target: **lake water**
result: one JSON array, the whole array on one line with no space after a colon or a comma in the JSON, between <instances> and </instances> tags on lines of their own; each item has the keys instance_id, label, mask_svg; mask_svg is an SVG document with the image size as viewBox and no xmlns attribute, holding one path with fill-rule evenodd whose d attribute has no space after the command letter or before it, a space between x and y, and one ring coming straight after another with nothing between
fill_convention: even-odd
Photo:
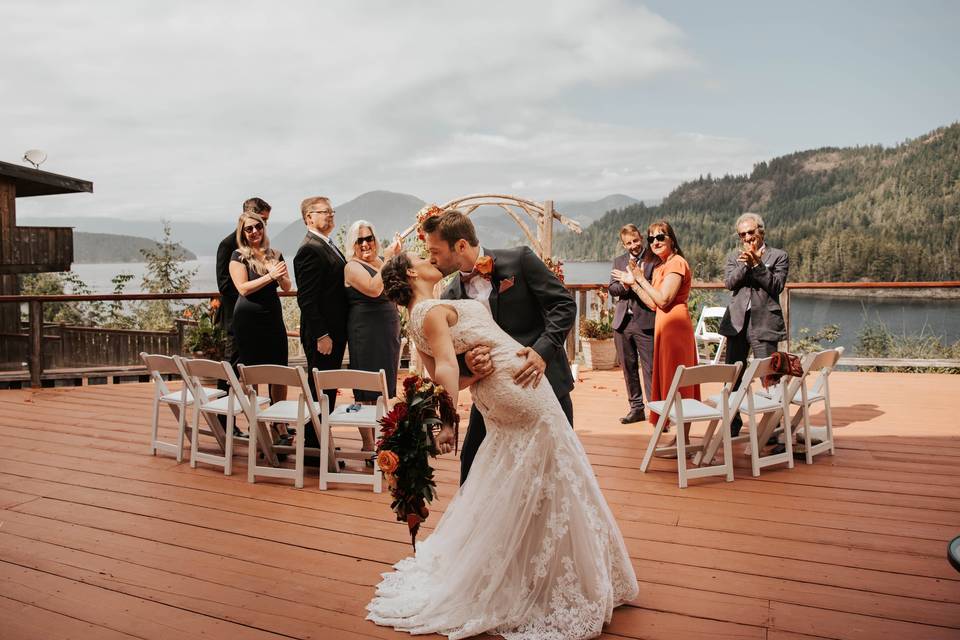
<instances>
[{"instance_id":1,"label":"lake water","mask_svg":"<svg viewBox=\"0 0 960 640\"><path fill-rule=\"evenodd\" d=\"M828 324L840 325L841 335L836 345L845 347L849 354L856 344L856 337L866 322L881 322L896 335L935 335L948 344L960 340L960 299L941 300L922 298L885 298L869 295L850 297L838 297L794 292L791 296L791 328L794 339L800 329L805 327L814 331ZM95 293L112 293L111 279L119 273L131 273L135 277L128 285L126 293L138 292L144 271L143 263L123 263L119 264L73 264L73 270ZM564 264L566 282L570 284L605 283L609 281L610 262L569 262ZM215 261L214 256L201 256L197 260L185 262L185 268L197 270L191 289L198 292L216 292ZM713 291L715 304L725 305L728 299L726 292ZM288 267L293 270L292 260L288 260Z\"/></svg>"}]
</instances>

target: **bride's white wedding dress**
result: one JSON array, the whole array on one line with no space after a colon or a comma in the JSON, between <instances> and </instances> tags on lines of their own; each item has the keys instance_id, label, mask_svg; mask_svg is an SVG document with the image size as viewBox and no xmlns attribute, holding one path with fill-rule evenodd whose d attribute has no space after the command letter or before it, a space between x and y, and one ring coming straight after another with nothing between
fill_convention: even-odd
<instances>
[{"instance_id":1,"label":"bride's white wedding dress","mask_svg":"<svg viewBox=\"0 0 960 640\"><path fill-rule=\"evenodd\" d=\"M400 561L377 587L376 596L368 605L368 620L415 634L439 633L460 639L484 632L498 633L511 640L550 640L590 638L598 635L617 605L637 596L638 585L622 536L602 495L582 445L571 428L548 382L544 379L536 389L518 387L511 378L522 359L515 354L521 347L494 322L486 308L476 300L424 300L411 313L412 338L420 350L432 356L421 330L425 313L437 304L448 305L460 315L451 331L457 354L479 345L489 345L496 372L471 387L474 402L486 420L486 436L478 451L467 480L449 504L432 535L418 543L416 555Z\"/></svg>"}]
</instances>

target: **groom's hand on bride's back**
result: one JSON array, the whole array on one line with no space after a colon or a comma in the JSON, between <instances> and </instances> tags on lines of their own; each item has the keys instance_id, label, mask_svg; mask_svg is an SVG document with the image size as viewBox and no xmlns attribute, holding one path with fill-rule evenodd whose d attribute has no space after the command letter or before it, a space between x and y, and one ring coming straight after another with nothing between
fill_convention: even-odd
<instances>
[{"instance_id":1,"label":"groom's hand on bride's back","mask_svg":"<svg viewBox=\"0 0 960 640\"><path fill-rule=\"evenodd\" d=\"M490 347L481 345L473 348L467 351L464 356L466 365L472 374L478 378L486 377L494 371L493 363L490 357Z\"/></svg>"},{"instance_id":2,"label":"groom's hand on bride's back","mask_svg":"<svg viewBox=\"0 0 960 640\"><path fill-rule=\"evenodd\" d=\"M526 387L531 384L536 389L543 377L546 367L546 363L537 351L530 347L524 347L516 353L517 355L523 357L524 361L519 369L514 375L513 379L515 383L522 387Z\"/></svg>"}]
</instances>

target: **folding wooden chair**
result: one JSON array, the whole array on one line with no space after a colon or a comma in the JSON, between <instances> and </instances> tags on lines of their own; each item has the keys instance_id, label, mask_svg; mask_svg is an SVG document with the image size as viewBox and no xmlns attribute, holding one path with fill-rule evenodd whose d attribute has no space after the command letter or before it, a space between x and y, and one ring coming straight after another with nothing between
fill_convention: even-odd
<instances>
[{"instance_id":1,"label":"folding wooden chair","mask_svg":"<svg viewBox=\"0 0 960 640\"><path fill-rule=\"evenodd\" d=\"M146 367L154 384L154 395L152 409L151 438L150 452L153 456L162 451L175 455L177 462L182 462L184 440L186 428L186 409L193 400L186 383L180 391L172 391L162 376L167 375L175 375L182 378L182 374L173 357L164 355L141 352L140 356ZM159 408L161 404L168 406L178 422L178 434L176 443L161 442L158 438ZM223 436L222 428L219 433L215 430L210 431L220 442ZM215 398L226 394L222 391L211 390Z\"/></svg>"},{"instance_id":2,"label":"folding wooden chair","mask_svg":"<svg viewBox=\"0 0 960 640\"><path fill-rule=\"evenodd\" d=\"M792 469L794 464L791 438L786 439L786 451L781 453L761 455L762 448L776 431L788 432L789 406L783 390L789 388L790 376L784 376L779 383L762 393L756 393L754 384L772 373L772 358L754 359L748 366L743 376L740 388L730 395L729 402L731 417L738 411L747 415L747 432L731 438L731 444L749 442L753 477L759 476L761 468L785 462ZM693 460L695 464L712 460L721 442L720 436L714 436L714 429L710 427L704 437L706 449ZM707 400L718 407L721 400L720 395L711 395Z\"/></svg>"},{"instance_id":3,"label":"folding wooden chair","mask_svg":"<svg viewBox=\"0 0 960 640\"><path fill-rule=\"evenodd\" d=\"M792 433L787 434L789 440L797 436L799 423L803 422L803 449L807 464L812 464L814 456L828 451L833 456L835 452L829 384L829 378L843 352L843 346L819 352L808 354L802 359L803 375L795 379L788 388L787 397L791 399L791 404L800 407L791 421ZM812 445L811 428L809 417L811 406L823 401L826 420L826 427L821 443ZM808 389L808 380L813 373L817 376Z\"/></svg>"},{"instance_id":4,"label":"folding wooden chair","mask_svg":"<svg viewBox=\"0 0 960 640\"><path fill-rule=\"evenodd\" d=\"M380 392L376 405L359 405L359 410L353 410L351 405L336 406L330 414L321 417L321 459L325 459L331 448L332 435L331 428L336 427L357 427L374 429L374 441L380 438L380 426L379 421L386 413L387 400L389 396L385 372L382 368L377 372L353 370L337 370L321 371L315 368L312 372L316 389L350 389ZM371 484L375 493L382 492L382 474L374 457L374 468L372 474L340 471L332 472L321 468L320 475L320 490L327 489L327 482L341 482L359 484ZM333 456L338 459L368 459L374 455L373 451L348 452L344 451L334 451Z\"/></svg>"},{"instance_id":5,"label":"folding wooden chair","mask_svg":"<svg viewBox=\"0 0 960 640\"><path fill-rule=\"evenodd\" d=\"M191 441L191 467L196 468L198 461L222 467L225 475L232 475L234 428L236 417L242 414L246 414L245 405L249 401L246 391L238 381L229 362L200 359L187 359L173 356L181 370L181 374L193 399L193 435ZM226 419L223 456L199 451L199 438L198 427L201 415L206 419L211 419L219 423L219 417L223 415ZM201 378L221 380L228 382L229 390L225 397L210 397L211 390L201 384ZM255 395L258 405L269 404L269 398Z\"/></svg>"},{"instance_id":6,"label":"folding wooden chair","mask_svg":"<svg viewBox=\"0 0 960 640\"><path fill-rule=\"evenodd\" d=\"M294 479L295 488L302 488L304 483L304 454L321 455L321 449L304 447L307 424L319 437L321 420L320 413L327 414L326 401L319 403L313 401L304 369L300 367L287 367L276 365L261 365L249 366L239 365L240 381L250 389L249 400L244 406L250 426L248 450L248 482L254 483L257 476ZM260 409L256 402L254 390L258 384L269 384L286 386L299 394L296 400L284 400ZM296 425L295 447L273 445L269 432L264 424L269 422ZM293 453L295 457L295 469L257 465L257 443L262 443L268 453L265 457L269 463L275 464L275 453ZM320 456L330 464L335 464L330 457Z\"/></svg>"},{"instance_id":7,"label":"folding wooden chair","mask_svg":"<svg viewBox=\"0 0 960 640\"><path fill-rule=\"evenodd\" d=\"M700 317L695 327L694 334L697 345L698 364L702 364L708 361L712 364L720 364L726 341L726 337L716 332L709 331L706 324L707 319L723 318L726 312L726 307L704 307L701 312ZM711 358L709 354L709 344L716 344L716 351Z\"/></svg>"},{"instance_id":8,"label":"folding wooden chair","mask_svg":"<svg viewBox=\"0 0 960 640\"><path fill-rule=\"evenodd\" d=\"M741 363L727 365L703 365L691 367L678 366L665 400L648 402L648 409L660 415L640 468L642 472L646 471L655 452L676 452L678 465L679 487L686 488L688 479L718 475L725 476L728 482L734 480L730 430L731 413L729 399L731 386L735 383ZM698 421L709 421L708 432L719 425L723 443L724 463L717 465L687 469L687 449L703 449L703 445L686 445L683 424ZM679 391L682 387L714 382L722 383L719 407L714 407L694 399L682 398ZM656 447L668 421L676 427L676 444L664 447Z\"/></svg>"}]
</instances>

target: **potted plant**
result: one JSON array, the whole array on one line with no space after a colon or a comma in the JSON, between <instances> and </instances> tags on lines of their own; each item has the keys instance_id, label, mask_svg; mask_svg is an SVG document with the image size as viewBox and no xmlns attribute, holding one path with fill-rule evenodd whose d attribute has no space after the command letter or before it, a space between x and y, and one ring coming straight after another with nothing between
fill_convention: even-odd
<instances>
[{"instance_id":1,"label":"potted plant","mask_svg":"<svg viewBox=\"0 0 960 640\"><path fill-rule=\"evenodd\" d=\"M598 288L596 292L596 300L590 306L596 317L583 319L580 324L581 345L585 366L594 370L611 369L616 366L616 352L613 340L612 313L606 304L608 296L606 289Z\"/></svg>"},{"instance_id":2,"label":"potted plant","mask_svg":"<svg viewBox=\"0 0 960 640\"><path fill-rule=\"evenodd\" d=\"M196 318L196 324L187 332L185 346L186 350L196 357L205 358L213 360L222 360L225 352L225 333L222 325L214 320L216 312L219 307L219 300L214 299L207 304L197 305L193 310L187 309L183 315L188 320Z\"/></svg>"}]
</instances>

